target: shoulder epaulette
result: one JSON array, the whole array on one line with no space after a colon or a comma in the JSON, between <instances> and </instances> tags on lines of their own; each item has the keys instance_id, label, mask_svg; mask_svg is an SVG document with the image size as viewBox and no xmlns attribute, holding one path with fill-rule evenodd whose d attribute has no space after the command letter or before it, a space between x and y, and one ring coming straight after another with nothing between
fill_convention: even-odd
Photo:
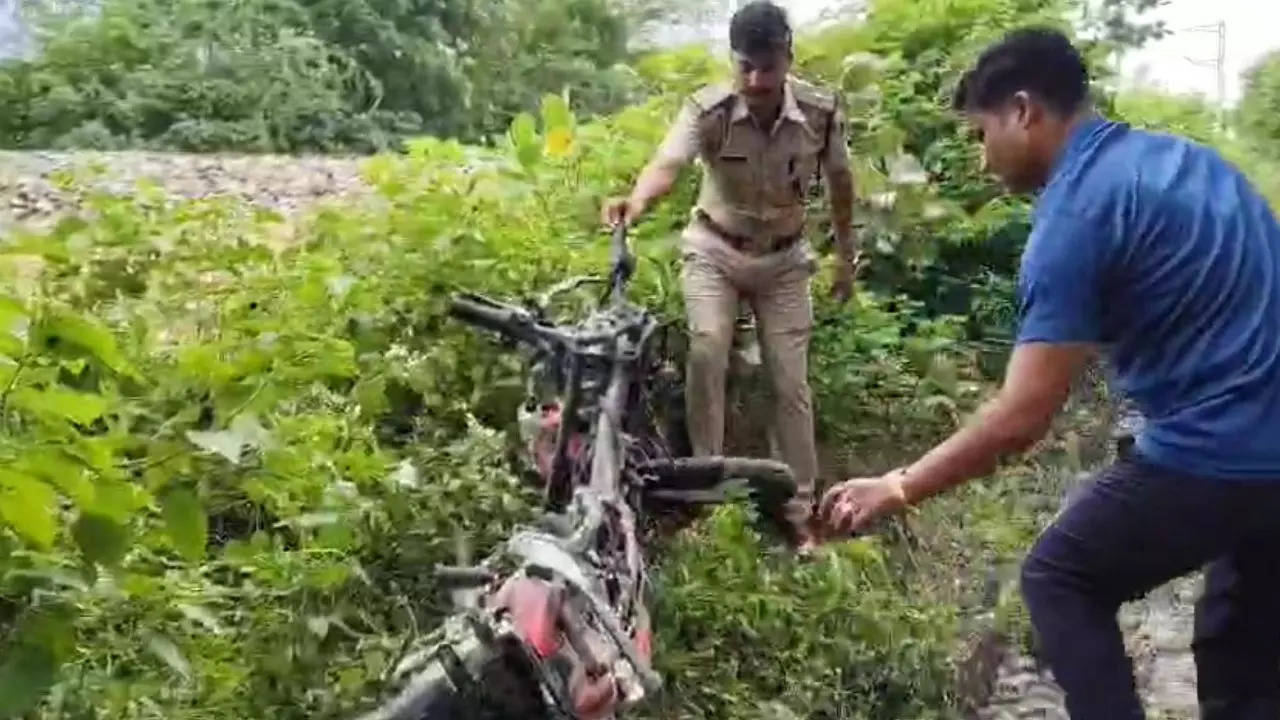
<instances>
[{"instance_id":1,"label":"shoulder epaulette","mask_svg":"<svg viewBox=\"0 0 1280 720\"><path fill-rule=\"evenodd\" d=\"M835 111L837 102L836 94L808 83L793 79L789 79L792 85L792 91L798 103L815 107L825 112Z\"/></svg>"},{"instance_id":2,"label":"shoulder epaulette","mask_svg":"<svg viewBox=\"0 0 1280 720\"><path fill-rule=\"evenodd\" d=\"M707 112L723 105L729 101L735 96L735 92L726 85L717 84L703 87L690 97L691 102L703 112Z\"/></svg>"}]
</instances>

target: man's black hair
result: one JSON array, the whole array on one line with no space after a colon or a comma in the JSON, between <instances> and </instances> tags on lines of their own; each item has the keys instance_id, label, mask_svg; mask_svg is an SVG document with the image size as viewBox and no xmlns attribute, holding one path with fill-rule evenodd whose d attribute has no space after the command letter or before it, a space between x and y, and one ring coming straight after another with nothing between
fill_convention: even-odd
<instances>
[{"instance_id":1,"label":"man's black hair","mask_svg":"<svg viewBox=\"0 0 1280 720\"><path fill-rule=\"evenodd\" d=\"M742 6L732 17L729 32L731 49L748 56L780 50L784 50L790 53L792 44L792 32L785 11L776 5L765 0L758 0Z\"/></svg>"},{"instance_id":2,"label":"man's black hair","mask_svg":"<svg viewBox=\"0 0 1280 720\"><path fill-rule=\"evenodd\" d=\"M987 111L996 109L1021 91L1026 91L1061 115L1068 116L1080 109L1088 96L1089 76L1082 56L1063 33L1055 29L1034 27L1014 30L983 52L974 68L965 73L955 89L953 108L959 111Z\"/></svg>"}]
</instances>

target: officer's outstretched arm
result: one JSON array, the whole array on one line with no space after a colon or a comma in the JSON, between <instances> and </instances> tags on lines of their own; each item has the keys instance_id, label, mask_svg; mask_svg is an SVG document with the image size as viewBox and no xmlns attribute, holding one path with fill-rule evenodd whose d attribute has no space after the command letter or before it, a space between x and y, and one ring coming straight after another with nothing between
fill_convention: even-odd
<instances>
[{"instance_id":1,"label":"officer's outstretched arm","mask_svg":"<svg viewBox=\"0 0 1280 720\"><path fill-rule=\"evenodd\" d=\"M686 102L654 156L638 178L629 200L632 219L646 211L657 200L669 193L679 178L682 169L696 157L699 149L698 112L692 104Z\"/></svg>"},{"instance_id":2,"label":"officer's outstretched arm","mask_svg":"<svg viewBox=\"0 0 1280 720\"><path fill-rule=\"evenodd\" d=\"M657 157L647 165L637 180L630 198L631 212L634 217L645 213L653 203L670 192L679 177L683 164Z\"/></svg>"}]
</instances>

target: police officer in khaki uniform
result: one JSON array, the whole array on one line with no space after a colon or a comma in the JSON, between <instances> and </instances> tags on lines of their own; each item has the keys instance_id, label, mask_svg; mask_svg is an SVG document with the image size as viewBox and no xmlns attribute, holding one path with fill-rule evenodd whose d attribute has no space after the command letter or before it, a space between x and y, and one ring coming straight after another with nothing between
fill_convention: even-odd
<instances>
[{"instance_id":1,"label":"police officer in khaki uniform","mask_svg":"<svg viewBox=\"0 0 1280 720\"><path fill-rule=\"evenodd\" d=\"M843 133L843 118L834 95L788 77L792 56L792 35L784 10L768 2L753 2L738 10L730 24L730 43L735 65L736 87L707 86L688 99L656 155L640 176L629 198L611 200L603 210L606 224L631 223L673 187L683 167L698 158L703 166L703 181L692 220L683 234L683 287L692 339L687 374L688 425L696 455L722 454L724 430L725 378L740 300L748 301L756 317L762 351L773 385L776 408L773 422L782 459L794 470L801 492L788 514L803 548L813 544L808 522L817 467L807 353L812 324L810 285L816 262L803 237L806 192L819 173L826 178L840 259L832 289L842 301L851 293L856 257L851 228L853 185Z\"/></svg>"}]
</instances>

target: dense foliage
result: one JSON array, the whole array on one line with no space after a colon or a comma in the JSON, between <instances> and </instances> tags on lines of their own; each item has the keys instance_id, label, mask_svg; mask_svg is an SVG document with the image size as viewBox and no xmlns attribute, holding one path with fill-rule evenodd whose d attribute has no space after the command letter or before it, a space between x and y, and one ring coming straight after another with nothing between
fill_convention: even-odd
<instances>
[{"instance_id":1,"label":"dense foliage","mask_svg":"<svg viewBox=\"0 0 1280 720\"><path fill-rule=\"evenodd\" d=\"M238 0L229 4L198 0L104 0L94 11L59 15L44 28L39 56L0 68L0 146L90 148L150 147L191 151L371 151L396 146L407 133L478 139L503 130L518 111L534 109L541 94L568 89L579 112L611 110L634 98L634 79L618 65L626 59L630 4L598 0L453 0L446 2L367 0Z\"/></svg>"},{"instance_id":2,"label":"dense foliage","mask_svg":"<svg viewBox=\"0 0 1280 720\"><path fill-rule=\"evenodd\" d=\"M497 99L487 121L506 129L488 149L427 137L367 161L376 196L289 220L227 201L169 202L150 187L126 197L86 194L84 212L41 234L16 233L0 243L0 676L0 715L39 718L342 718L363 706L406 640L427 630L443 610L426 569L484 551L533 505L507 455L518 369L504 352L443 317L446 295L461 288L510 297L536 291L567 274L599 270L606 248L595 219L601 198L625 190L663 133L681 94L723 70L715 57L689 50L646 56L623 74L652 95L606 116L585 120L558 87L577 70L567 61L554 93L537 95L533 113L500 119L531 102L535 87L467 91ZM1026 204L999 196L943 99L956 71L1002 28L1036 19L1067 23L1078 6L1065 0L876 1L865 19L802 40L801 74L839 85L849 99L865 244L875 252L867 282L851 305L832 305L820 275L812 376L829 475L883 469L955 424L1001 365L1000 333L1009 328L1009 282L1026 226ZM989 565L1014 559L1051 507L1034 493L1054 486L1055 470L1026 465L931 505L883 537L828 547L815 563L797 564L753 533L742 508L723 508L662 549L657 614L659 666L670 687L651 715L703 718L785 717L954 718L954 641L972 592ZM420 27L396 20L402 4L243 1L272 18L303 12L310 35L228 16L192 34L201 3L162 3L192 13L142 17L108 1L99 20L74 26L87 42L48 45L44 59L0 75L0 98L32 98L21 117L0 116L0 127L51 143L75 131L133 144L184 131L185 142L219 132L276 147L308 133L324 148L377 137L375 128L425 110L411 87L389 102L385 82L406 66L466 74L411 37L490 21L472 5ZM677 230L688 213L694 174L635 233L640 263L635 295L680 325ZM1195 105L1123 96L1108 101L1121 116L1224 140ZM612 24L585 20L595 37L593 66L616 61ZM569 10L593 18L589 3L545 3L547 29ZM567 47L531 22L513 43ZM1078 468L1078 440L1068 433L1045 444ZM488 62L533 63L508 45L492 45ZM332 49L363 37L384 44L346 55ZM1119 34L1112 23L1097 35L1100 58ZM252 108L253 93L270 91L282 102ZM254 68L290 67L289 81ZM215 121L200 109L240 108ZM224 55L225 42L262 50ZM516 76L485 75L494 88Z\"/></svg>"},{"instance_id":3,"label":"dense foliage","mask_svg":"<svg viewBox=\"0 0 1280 720\"><path fill-rule=\"evenodd\" d=\"M1280 52L1272 52L1257 62L1245 73L1243 93L1237 112L1240 127L1254 147L1274 159L1280 159L1280 81Z\"/></svg>"},{"instance_id":4,"label":"dense foliage","mask_svg":"<svg viewBox=\"0 0 1280 720\"><path fill-rule=\"evenodd\" d=\"M367 697L406 637L438 618L439 599L426 579L430 562L452 560L459 541L485 549L530 506L502 451L515 380L509 358L441 317L445 292L460 286L502 295L531 291L569 272L597 269L605 254L593 221L601 191L643 164L672 108L669 98L628 110L605 122L577 126L559 97L550 96L540 119L520 118L502 150L482 151L435 140L416 141L406 157L379 156L368 168L381 201L327 209L299 227L214 201L164 205L153 195L88 198L88 218L63 222L50 235L13 237L6 242L5 373L3 589L7 657L0 694L6 712L20 712L44 696L41 717L342 717ZM883 587L874 549L840 551L798 584L878 597L893 634L877 642L837 637L835 649L851 669L927 663L935 679L945 672L942 610ZM671 275L675 254L666 233L682 214L676 202L636 241L645 260L636 291L669 313L680 301ZM673 591L663 606L672 626L670 663L699 632L696 599ZM909 370L896 357L893 325L879 329L882 372L911 404ZM711 687L696 687L681 702L715 717L754 702L752 693L725 700ZM704 531L734 554L746 548L730 511ZM908 673L892 707L923 707L946 690L940 680L922 697ZM830 615L833 631L856 621L817 599L794 613ZM870 296L852 317L893 321ZM677 562L664 582L694 593ZM848 692L869 689L870 675L849 678ZM799 700L830 703L811 688ZM766 654L754 677L773 674ZM699 667L686 657L676 668L689 674ZM742 693L757 692L744 669ZM795 624L780 616L779 632Z\"/></svg>"}]
</instances>

